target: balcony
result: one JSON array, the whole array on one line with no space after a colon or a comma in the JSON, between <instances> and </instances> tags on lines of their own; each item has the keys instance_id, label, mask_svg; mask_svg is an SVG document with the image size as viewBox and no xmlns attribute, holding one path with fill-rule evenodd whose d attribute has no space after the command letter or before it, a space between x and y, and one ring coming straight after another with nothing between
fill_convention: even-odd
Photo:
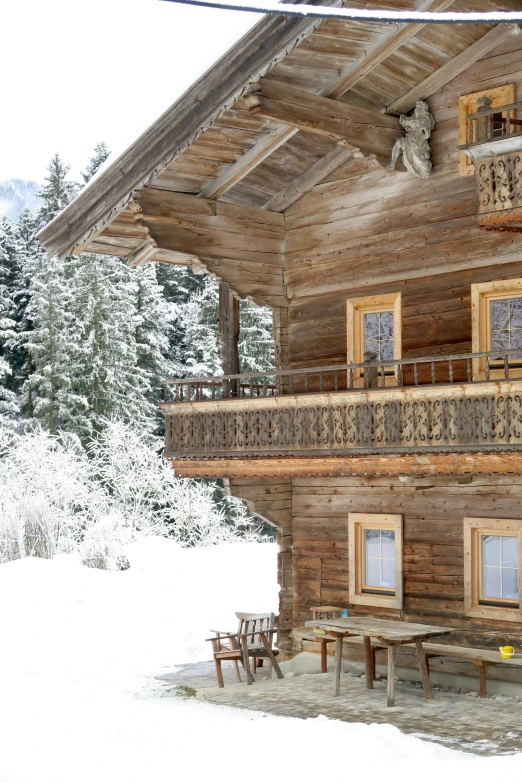
<instances>
[{"instance_id":1,"label":"balcony","mask_svg":"<svg viewBox=\"0 0 522 783\"><path fill-rule=\"evenodd\" d=\"M164 383L165 457L172 459L221 459L273 457L309 457L432 452L478 452L522 449L522 364L511 351L504 354L480 353L397 360L384 364L379 362L231 376L178 379Z\"/></svg>"},{"instance_id":2,"label":"balcony","mask_svg":"<svg viewBox=\"0 0 522 783\"><path fill-rule=\"evenodd\" d=\"M517 113L522 106L521 102L493 108L491 98L484 97L478 100L480 105L478 111L467 116L469 142L458 147L474 161L478 203L478 223L483 228L497 230L522 231L522 120L517 118Z\"/></svg>"}]
</instances>

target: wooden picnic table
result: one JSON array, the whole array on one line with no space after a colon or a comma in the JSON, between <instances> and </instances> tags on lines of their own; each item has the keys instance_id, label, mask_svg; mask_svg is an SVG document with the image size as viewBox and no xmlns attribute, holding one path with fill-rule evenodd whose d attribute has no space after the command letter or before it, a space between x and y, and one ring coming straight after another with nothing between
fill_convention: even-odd
<instances>
[{"instance_id":1,"label":"wooden picnic table","mask_svg":"<svg viewBox=\"0 0 522 783\"><path fill-rule=\"evenodd\" d=\"M388 664L387 703L389 707L394 706L395 690L395 648L402 645L415 644L424 692L427 699L433 699L426 659L422 644L423 640L451 633L452 629L394 620L361 617L306 621L305 626L325 631L336 639L334 675L334 696L339 696L343 638L351 636L362 636L364 646L366 685L367 689L373 689L372 638L387 648Z\"/></svg>"}]
</instances>

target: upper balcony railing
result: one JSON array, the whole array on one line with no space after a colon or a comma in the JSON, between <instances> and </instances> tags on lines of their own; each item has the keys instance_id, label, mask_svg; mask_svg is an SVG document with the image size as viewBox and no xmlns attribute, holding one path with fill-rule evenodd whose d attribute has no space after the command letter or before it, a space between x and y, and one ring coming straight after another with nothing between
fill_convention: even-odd
<instances>
[{"instance_id":1,"label":"upper balcony railing","mask_svg":"<svg viewBox=\"0 0 522 783\"><path fill-rule=\"evenodd\" d=\"M522 352L515 350L500 352L464 353L445 356L436 356L380 361L368 361L357 364L333 365L256 373L207 377L191 377L164 381L164 403L196 402L206 400L220 400L244 398L274 397L284 395L392 388L444 384L477 383L492 380L522 378Z\"/></svg>"},{"instance_id":2,"label":"upper balcony railing","mask_svg":"<svg viewBox=\"0 0 522 783\"><path fill-rule=\"evenodd\" d=\"M188 378L165 382L165 456L176 459L249 458L272 456L307 456L454 451L486 451L522 448L522 353L514 351L451 355L280 371L208 378Z\"/></svg>"}]
</instances>

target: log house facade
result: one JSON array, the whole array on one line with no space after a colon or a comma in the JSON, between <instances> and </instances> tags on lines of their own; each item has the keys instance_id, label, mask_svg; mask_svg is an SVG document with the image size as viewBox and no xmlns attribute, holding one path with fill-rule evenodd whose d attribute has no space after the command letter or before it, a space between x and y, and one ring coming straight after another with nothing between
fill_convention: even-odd
<instances>
[{"instance_id":1,"label":"log house facade","mask_svg":"<svg viewBox=\"0 0 522 783\"><path fill-rule=\"evenodd\" d=\"M280 646L286 657L315 646L302 640L312 605L346 606L348 612L452 626L452 643L483 647L522 643L520 590L522 539L522 373L516 354L522 332L522 235L518 230L519 125L515 102L522 97L522 35L517 25L394 25L269 16L261 21L39 235L46 249L63 257L80 250L123 256L133 265L150 261L188 265L219 278L224 374L237 377L238 296L272 308L278 374L186 381L165 386L166 452L180 476L224 478L230 492L247 500L253 510L279 528ZM388 168L394 144L405 136L398 115L411 113L418 101L426 102L435 123L430 137L432 171L426 179ZM430 10L519 10L518 0L389 0L385 7ZM491 143L488 157L473 157L474 145ZM490 135L477 137L471 126L489 122ZM512 139L506 153L492 149L499 137ZM512 179L490 185L499 165ZM488 115L477 114L481 96L490 99ZM382 0L358 0L357 7L383 7ZM465 663L445 667L465 672Z\"/></svg>"}]
</instances>

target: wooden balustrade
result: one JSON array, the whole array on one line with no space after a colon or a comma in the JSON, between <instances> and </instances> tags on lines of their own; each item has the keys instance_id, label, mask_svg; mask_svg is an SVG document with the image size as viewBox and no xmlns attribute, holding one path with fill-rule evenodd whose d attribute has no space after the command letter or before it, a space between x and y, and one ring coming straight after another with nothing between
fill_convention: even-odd
<instances>
[{"instance_id":1,"label":"wooden balustrade","mask_svg":"<svg viewBox=\"0 0 522 783\"><path fill-rule=\"evenodd\" d=\"M174 401L163 403L166 426L165 455L170 458L223 458L267 456L303 456L452 451L484 451L522 448L522 366L513 364L515 351L500 356L489 353L399 360L385 366L378 362L234 377L237 396L233 398L218 397L218 391L232 388L228 378L175 380L166 384L167 389L174 388ZM486 378L475 382L472 377L473 360L485 361ZM364 373L371 369L373 388L364 387Z\"/></svg>"}]
</instances>

